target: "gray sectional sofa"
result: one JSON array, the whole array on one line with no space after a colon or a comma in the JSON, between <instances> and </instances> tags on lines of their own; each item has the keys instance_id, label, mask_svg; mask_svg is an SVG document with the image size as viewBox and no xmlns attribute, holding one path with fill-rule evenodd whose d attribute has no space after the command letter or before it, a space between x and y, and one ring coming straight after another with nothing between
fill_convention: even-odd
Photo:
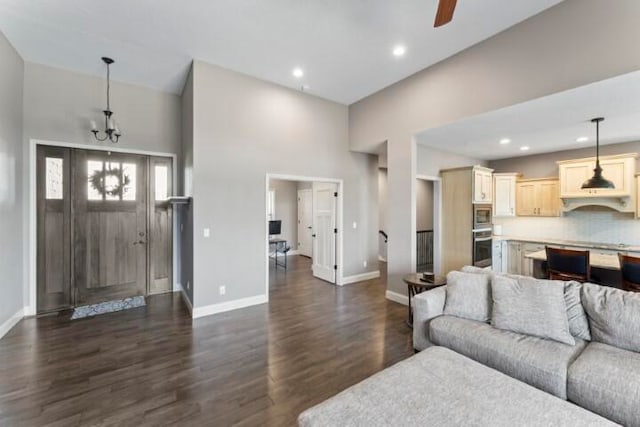
<instances>
[{"instance_id":1,"label":"gray sectional sofa","mask_svg":"<svg viewBox=\"0 0 640 427\"><path fill-rule=\"evenodd\" d=\"M418 295L414 299L414 323L413 340L416 351L433 346L443 346L514 378L626 426L640 426L640 295L602 286L572 282L545 281L522 276L496 275L472 268L464 268L462 272L453 272L448 275L447 285Z\"/></svg>"}]
</instances>

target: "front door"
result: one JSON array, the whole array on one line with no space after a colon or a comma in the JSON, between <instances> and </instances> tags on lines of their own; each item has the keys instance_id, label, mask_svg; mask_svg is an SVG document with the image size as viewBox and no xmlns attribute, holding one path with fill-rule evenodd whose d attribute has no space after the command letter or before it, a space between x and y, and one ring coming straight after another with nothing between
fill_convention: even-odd
<instances>
[{"instance_id":1,"label":"front door","mask_svg":"<svg viewBox=\"0 0 640 427\"><path fill-rule=\"evenodd\" d=\"M73 155L74 188L73 193L73 223L74 279L76 294L76 305L80 305L145 294L147 281L147 252L148 248L147 229L147 160L146 156L96 151L74 150Z\"/></svg>"},{"instance_id":2,"label":"front door","mask_svg":"<svg viewBox=\"0 0 640 427\"><path fill-rule=\"evenodd\" d=\"M298 254L310 257L312 256L312 246L313 222L312 218L313 214L312 209L312 190L298 190L298 197Z\"/></svg>"},{"instance_id":3,"label":"front door","mask_svg":"<svg viewBox=\"0 0 640 427\"><path fill-rule=\"evenodd\" d=\"M314 238L313 251L313 260L312 267L314 276L332 283L336 282L336 237L337 232L336 225L337 197L337 184L329 183L313 183L313 233Z\"/></svg>"}]
</instances>

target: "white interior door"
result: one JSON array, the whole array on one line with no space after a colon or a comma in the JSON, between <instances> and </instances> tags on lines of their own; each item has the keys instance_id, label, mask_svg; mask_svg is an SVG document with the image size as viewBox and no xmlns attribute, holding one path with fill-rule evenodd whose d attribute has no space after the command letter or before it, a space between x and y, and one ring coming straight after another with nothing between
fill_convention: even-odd
<instances>
[{"instance_id":1,"label":"white interior door","mask_svg":"<svg viewBox=\"0 0 640 427\"><path fill-rule=\"evenodd\" d=\"M337 195L337 184L329 183L313 183L313 200L312 204L313 216L313 276L332 283L336 283L336 229Z\"/></svg>"},{"instance_id":2,"label":"white interior door","mask_svg":"<svg viewBox=\"0 0 640 427\"><path fill-rule=\"evenodd\" d=\"M312 200L313 194L311 189L306 190L298 190L298 202L297 206L298 216L298 253L308 257L312 257L312 245L313 223Z\"/></svg>"}]
</instances>

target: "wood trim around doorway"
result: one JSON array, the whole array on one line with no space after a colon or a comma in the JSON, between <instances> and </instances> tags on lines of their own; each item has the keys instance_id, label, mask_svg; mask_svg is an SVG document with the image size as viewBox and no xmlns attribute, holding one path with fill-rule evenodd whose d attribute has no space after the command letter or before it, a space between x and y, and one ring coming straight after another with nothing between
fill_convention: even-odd
<instances>
[{"instance_id":1,"label":"wood trim around doorway","mask_svg":"<svg viewBox=\"0 0 640 427\"><path fill-rule=\"evenodd\" d=\"M177 154L171 153L122 148L115 146L80 144L34 139L29 139L28 166L25 172L28 187L27 196L28 210L27 245L22 249L27 261L24 267L25 285L25 294L29 297L24 310L24 316L35 316L37 311L37 190L36 186L37 180L37 160L36 151L38 145L98 151L110 151L115 153L136 154L171 158L172 170L173 170L172 183L174 189L178 188L177 183ZM177 264L179 253L178 234L180 229L177 223L177 215L173 215L172 256L173 291L181 290L181 286L179 281Z\"/></svg>"}]
</instances>

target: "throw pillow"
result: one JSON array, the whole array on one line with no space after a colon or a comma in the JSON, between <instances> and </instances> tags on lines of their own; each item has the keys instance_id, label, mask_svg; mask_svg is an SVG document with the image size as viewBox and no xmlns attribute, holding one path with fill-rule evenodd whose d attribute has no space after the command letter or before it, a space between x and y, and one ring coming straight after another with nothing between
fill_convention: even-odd
<instances>
[{"instance_id":1,"label":"throw pillow","mask_svg":"<svg viewBox=\"0 0 640 427\"><path fill-rule=\"evenodd\" d=\"M490 276L485 274L467 273L456 271L452 271L447 276L446 297L444 310L444 314L483 322L487 322L490 318L491 311Z\"/></svg>"},{"instance_id":2,"label":"throw pillow","mask_svg":"<svg viewBox=\"0 0 640 427\"><path fill-rule=\"evenodd\" d=\"M564 282L552 280L541 280L530 277L524 277L516 279L500 275L495 275L491 283L493 299L492 325L497 328L553 340L575 346L575 340L570 332L564 296Z\"/></svg>"},{"instance_id":3,"label":"throw pillow","mask_svg":"<svg viewBox=\"0 0 640 427\"><path fill-rule=\"evenodd\" d=\"M581 301L581 290L582 286L579 282L573 281L565 282L565 290L564 294L567 314L569 325L569 329L572 336L588 341L591 341L591 336L588 319Z\"/></svg>"},{"instance_id":4,"label":"throw pillow","mask_svg":"<svg viewBox=\"0 0 640 427\"><path fill-rule=\"evenodd\" d=\"M460 271L462 272L469 273L488 274L492 274L492 273L491 269L488 269L474 266L466 265L468 266L463 266Z\"/></svg>"},{"instance_id":5,"label":"throw pillow","mask_svg":"<svg viewBox=\"0 0 640 427\"><path fill-rule=\"evenodd\" d=\"M631 351L640 352L640 293L628 292L613 288L586 283L582 287L582 298L585 310L588 316L593 340Z\"/></svg>"}]
</instances>

